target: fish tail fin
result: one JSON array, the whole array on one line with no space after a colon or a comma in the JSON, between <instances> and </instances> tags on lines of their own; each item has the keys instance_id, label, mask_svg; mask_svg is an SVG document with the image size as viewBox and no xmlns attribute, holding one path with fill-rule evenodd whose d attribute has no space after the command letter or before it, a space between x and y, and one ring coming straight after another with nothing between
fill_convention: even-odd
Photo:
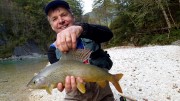
<instances>
[{"instance_id":1,"label":"fish tail fin","mask_svg":"<svg viewBox=\"0 0 180 101\"><path fill-rule=\"evenodd\" d=\"M119 74L117 74L113 75L116 80L119 81L123 76L123 74L121 73Z\"/></svg>"},{"instance_id":2,"label":"fish tail fin","mask_svg":"<svg viewBox=\"0 0 180 101\"><path fill-rule=\"evenodd\" d=\"M118 91L118 92L122 93L122 90L120 84L117 82L122 78L123 74L119 73L121 74L116 74L112 76L112 80L110 81L115 87Z\"/></svg>"},{"instance_id":3,"label":"fish tail fin","mask_svg":"<svg viewBox=\"0 0 180 101\"><path fill-rule=\"evenodd\" d=\"M120 73L121 74L116 74L112 76L112 80L110 81L115 87L118 91L120 95L121 96L122 96L130 100L131 101L138 101L136 99L129 97L131 96L127 96L123 94L121 93L123 93L120 85L118 82L122 77L124 75Z\"/></svg>"}]
</instances>

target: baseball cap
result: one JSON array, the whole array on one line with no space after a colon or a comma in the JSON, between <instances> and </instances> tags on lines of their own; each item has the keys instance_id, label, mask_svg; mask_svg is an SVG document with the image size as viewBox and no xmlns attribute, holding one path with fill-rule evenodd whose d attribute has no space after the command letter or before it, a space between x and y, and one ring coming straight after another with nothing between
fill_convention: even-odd
<instances>
[{"instance_id":1,"label":"baseball cap","mask_svg":"<svg viewBox=\"0 0 180 101\"><path fill-rule=\"evenodd\" d=\"M66 1L62 0L54 0L50 2L46 5L45 10L46 15L48 15L49 10L54 9L61 6L67 8L65 9L70 9L70 7L68 3Z\"/></svg>"}]
</instances>

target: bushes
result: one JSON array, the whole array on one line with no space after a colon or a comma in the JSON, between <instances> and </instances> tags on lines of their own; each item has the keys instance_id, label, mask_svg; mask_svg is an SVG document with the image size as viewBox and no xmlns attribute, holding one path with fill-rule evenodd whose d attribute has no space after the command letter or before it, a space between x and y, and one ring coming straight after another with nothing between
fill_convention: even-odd
<instances>
[{"instance_id":1,"label":"bushes","mask_svg":"<svg viewBox=\"0 0 180 101\"><path fill-rule=\"evenodd\" d=\"M113 38L110 45L114 46L115 45L126 45L126 43L132 43L136 46L140 46L152 44L157 45L168 45L177 40L180 40L180 29L175 29L170 31L172 32L169 35L168 37L168 33L158 34L159 33L151 34L140 34L133 37L134 36L131 36L132 40L126 40L122 41L121 39L123 38L126 39L130 39L128 38L124 38L124 36L121 36L121 38Z\"/></svg>"}]
</instances>

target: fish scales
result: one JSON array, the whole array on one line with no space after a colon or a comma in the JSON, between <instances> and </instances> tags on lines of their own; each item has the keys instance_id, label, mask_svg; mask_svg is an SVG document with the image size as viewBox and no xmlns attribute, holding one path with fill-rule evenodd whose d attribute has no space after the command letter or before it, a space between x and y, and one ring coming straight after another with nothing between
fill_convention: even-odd
<instances>
[{"instance_id":1,"label":"fish scales","mask_svg":"<svg viewBox=\"0 0 180 101\"><path fill-rule=\"evenodd\" d=\"M84 64L79 62L77 63L74 61L68 61L67 64L73 64L73 66L67 68L70 70L68 70L67 75L72 75L77 77L81 77L83 79L88 82L92 82L99 81L104 79L104 77L110 77L111 75L106 71L100 68L98 68L92 65Z\"/></svg>"},{"instance_id":2,"label":"fish scales","mask_svg":"<svg viewBox=\"0 0 180 101\"><path fill-rule=\"evenodd\" d=\"M59 68L55 68L57 69L53 71L55 72L51 72L47 78L49 80L51 80L51 82L54 82L58 80L60 82L64 83L64 80L66 76L71 75L76 77L80 77L85 80L83 81L90 82L94 82L104 80L106 79L103 77L109 78L108 81L112 75L108 73L107 72L107 71L100 69L102 68L97 68L91 65L87 65L76 61L74 60L69 60L71 61L66 61L65 60L66 64L59 65ZM58 64L62 64L60 63L65 61L62 61Z\"/></svg>"},{"instance_id":3,"label":"fish scales","mask_svg":"<svg viewBox=\"0 0 180 101\"><path fill-rule=\"evenodd\" d=\"M46 67L40 71L37 75L33 77L31 81L29 82L27 86L30 88L35 89L46 89L46 90L50 95L51 93L53 88L56 88L57 84L57 83L62 82L64 85L65 77L67 76L71 76L80 77L86 82L94 82L98 83L101 87L105 87L107 81L110 81L121 94L122 92L122 90L118 82L122 77L124 75L120 73L113 75L109 73L105 70L96 66L88 64L85 64L81 61L88 59L91 52L83 49L76 49L78 50L68 52L67 54L63 54L61 59L57 62L51 65ZM85 93L85 88L84 84L79 84L79 82L76 84L81 86L77 86L78 90L82 93Z\"/></svg>"}]
</instances>

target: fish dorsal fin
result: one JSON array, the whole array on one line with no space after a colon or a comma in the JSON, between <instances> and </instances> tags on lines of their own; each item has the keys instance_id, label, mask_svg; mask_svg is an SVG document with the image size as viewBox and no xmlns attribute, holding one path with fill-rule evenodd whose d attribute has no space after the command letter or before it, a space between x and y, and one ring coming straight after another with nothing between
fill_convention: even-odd
<instances>
[{"instance_id":1,"label":"fish dorsal fin","mask_svg":"<svg viewBox=\"0 0 180 101\"><path fill-rule=\"evenodd\" d=\"M63 53L61 59L64 60L77 60L78 61L83 62L89 58L91 53L92 53L92 51L87 49L78 49L74 50L71 50L67 53Z\"/></svg>"}]
</instances>

